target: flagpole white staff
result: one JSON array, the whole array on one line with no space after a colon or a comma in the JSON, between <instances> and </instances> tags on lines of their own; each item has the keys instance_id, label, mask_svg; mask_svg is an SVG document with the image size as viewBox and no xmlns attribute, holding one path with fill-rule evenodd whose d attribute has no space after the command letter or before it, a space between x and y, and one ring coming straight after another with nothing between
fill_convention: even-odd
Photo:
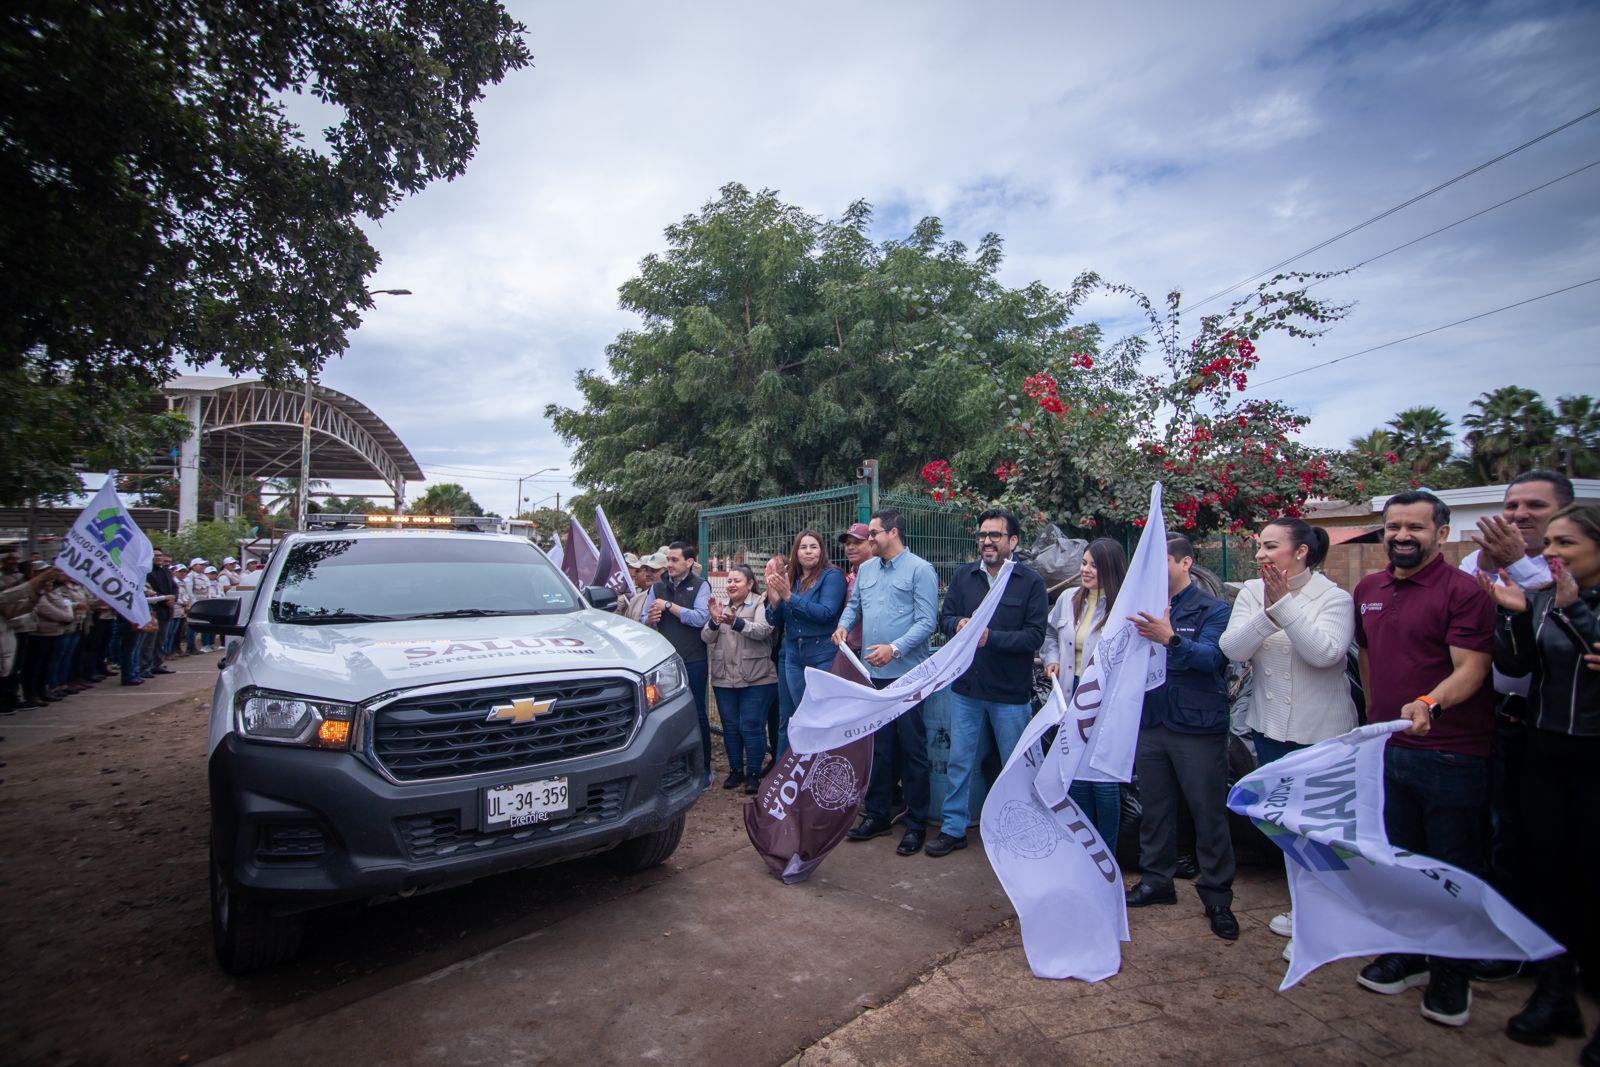
<instances>
[{"instance_id":1,"label":"flagpole white staff","mask_svg":"<svg viewBox=\"0 0 1600 1067\"><path fill-rule=\"evenodd\" d=\"M60 552L54 560L55 567L84 586L135 626L145 626L153 617L144 591L155 553L150 541L134 522L115 490L116 471L110 471L101 488L79 515L66 535Z\"/></svg>"}]
</instances>

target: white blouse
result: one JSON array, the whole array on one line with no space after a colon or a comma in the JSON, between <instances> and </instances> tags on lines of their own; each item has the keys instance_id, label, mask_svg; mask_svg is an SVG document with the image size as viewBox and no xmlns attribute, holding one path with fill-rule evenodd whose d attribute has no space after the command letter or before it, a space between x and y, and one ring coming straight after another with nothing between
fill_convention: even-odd
<instances>
[{"instance_id":1,"label":"white blouse","mask_svg":"<svg viewBox=\"0 0 1600 1067\"><path fill-rule=\"evenodd\" d=\"M1353 597L1323 575L1308 570L1290 579L1290 593L1270 606L1263 606L1264 586L1260 578L1246 582L1234 605L1231 617L1219 645L1229 660L1251 663L1253 678L1247 713L1247 725L1275 740L1309 745L1355 728L1356 712L1345 673L1347 652L1354 633L1355 622Z\"/></svg>"}]
</instances>

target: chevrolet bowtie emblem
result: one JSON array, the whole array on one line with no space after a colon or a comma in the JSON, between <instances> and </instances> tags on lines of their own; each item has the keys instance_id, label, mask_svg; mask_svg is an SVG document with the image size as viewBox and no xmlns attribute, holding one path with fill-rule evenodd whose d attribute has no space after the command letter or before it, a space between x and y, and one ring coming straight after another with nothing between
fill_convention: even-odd
<instances>
[{"instance_id":1,"label":"chevrolet bowtie emblem","mask_svg":"<svg viewBox=\"0 0 1600 1067\"><path fill-rule=\"evenodd\" d=\"M556 703L556 699L537 700L530 698L517 698L509 704L492 707L485 719L489 722L504 722L525 723L530 722L536 717L550 711Z\"/></svg>"}]
</instances>

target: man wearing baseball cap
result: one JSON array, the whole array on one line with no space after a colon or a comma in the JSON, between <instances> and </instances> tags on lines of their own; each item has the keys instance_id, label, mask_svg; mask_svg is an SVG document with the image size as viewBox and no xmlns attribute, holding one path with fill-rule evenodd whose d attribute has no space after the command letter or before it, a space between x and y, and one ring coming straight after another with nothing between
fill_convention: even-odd
<instances>
[{"instance_id":1,"label":"man wearing baseball cap","mask_svg":"<svg viewBox=\"0 0 1600 1067\"><path fill-rule=\"evenodd\" d=\"M854 588L860 565L873 556L870 528L867 524L856 522L838 535L836 540L843 545L848 567L846 601ZM852 650L859 653L861 649L862 625L859 619L847 634L847 643Z\"/></svg>"}]
</instances>

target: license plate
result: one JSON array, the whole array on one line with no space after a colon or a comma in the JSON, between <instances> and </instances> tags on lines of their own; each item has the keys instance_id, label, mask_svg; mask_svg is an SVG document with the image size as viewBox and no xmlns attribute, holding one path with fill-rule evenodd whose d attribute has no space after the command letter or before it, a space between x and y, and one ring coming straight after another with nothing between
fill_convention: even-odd
<instances>
[{"instance_id":1,"label":"license plate","mask_svg":"<svg viewBox=\"0 0 1600 1067\"><path fill-rule=\"evenodd\" d=\"M484 829L491 830L523 827L543 822L569 809L568 778L561 777L486 789L484 796Z\"/></svg>"}]
</instances>

